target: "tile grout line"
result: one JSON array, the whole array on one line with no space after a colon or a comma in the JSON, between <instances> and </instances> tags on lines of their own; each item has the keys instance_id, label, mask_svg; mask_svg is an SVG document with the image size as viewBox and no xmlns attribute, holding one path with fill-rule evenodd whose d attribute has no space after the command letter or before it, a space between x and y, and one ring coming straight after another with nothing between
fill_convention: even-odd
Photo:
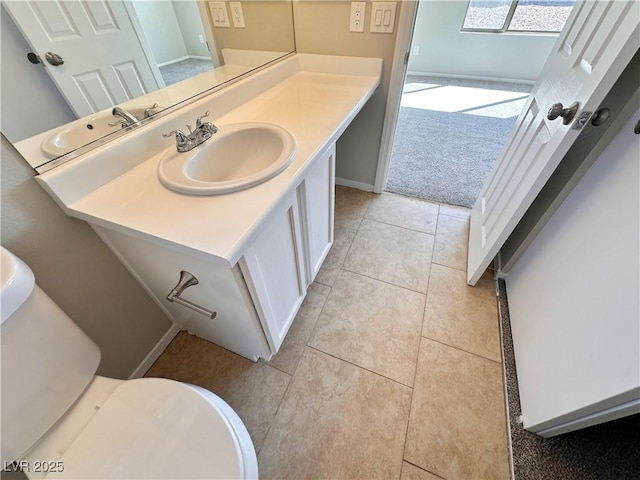
<instances>
[{"instance_id":1,"label":"tile grout line","mask_svg":"<svg viewBox=\"0 0 640 480\"><path fill-rule=\"evenodd\" d=\"M317 347L307 344L306 347L322 354L326 355L355 367L373 374L384 379L392 382L403 387L413 390L413 387L401 382L369 369L361 365L359 365L353 362L339 357L334 354L324 351Z\"/></svg>"},{"instance_id":2,"label":"tile grout line","mask_svg":"<svg viewBox=\"0 0 640 480\"><path fill-rule=\"evenodd\" d=\"M422 467L411 462L406 460L402 460L405 462L419 469L439 478L443 480L447 480L446 478Z\"/></svg>"},{"instance_id":3,"label":"tile grout line","mask_svg":"<svg viewBox=\"0 0 640 480\"><path fill-rule=\"evenodd\" d=\"M466 353L483 359L502 366L502 361L497 361L482 355L475 353L453 345L444 342L440 340L435 339L425 335L421 337L440 344Z\"/></svg>"},{"instance_id":4,"label":"tile grout line","mask_svg":"<svg viewBox=\"0 0 640 480\"><path fill-rule=\"evenodd\" d=\"M413 401L415 392L416 380L418 368L418 364L420 355L420 351L422 342L422 331L424 327L424 323L426 311L426 304L427 298L425 294L425 296L422 317L420 337L419 339L417 352L415 360L415 364L413 380L413 388L412 388L408 415L406 423L405 433L405 437L402 454L401 463L401 475L402 473L402 464L405 460L405 456L407 447L409 428L413 406ZM429 269L429 276L430 278L431 263Z\"/></svg>"},{"instance_id":5,"label":"tile grout line","mask_svg":"<svg viewBox=\"0 0 640 480\"><path fill-rule=\"evenodd\" d=\"M420 351L422 344L424 325L426 318L426 307L427 305L429 288L431 280L431 274L433 262L432 263L435 247L435 236L437 232L437 228L439 217L440 207L438 204L438 212L436 216L436 224L434 232L434 248L432 248L431 256L429 264L429 272L427 278L426 292L425 294L420 333L420 338L418 344L418 349L416 357L413 382L414 387L412 388L409 412L409 414L405 431L405 441L403 447L402 457L401 462L406 462L405 458L408 439L409 428L413 406L413 400L414 398Z\"/></svg>"},{"instance_id":6,"label":"tile grout line","mask_svg":"<svg viewBox=\"0 0 640 480\"><path fill-rule=\"evenodd\" d=\"M348 269L344 267L340 267L340 270L356 275L376 281L383 283L387 285L395 287L400 288L409 292L416 293L422 295L426 295L426 291L424 292L393 283L392 282L383 280Z\"/></svg>"},{"instance_id":7,"label":"tile grout line","mask_svg":"<svg viewBox=\"0 0 640 480\"><path fill-rule=\"evenodd\" d=\"M433 233L422 230L418 230L418 229L405 226L383 221L378 219L370 218L365 216L362 220L367 220L372 222L379 223L384 225L391 226L411 231L428 235L435 237L435 229ZM456 217L451 217L454 218Z\"/></svg>"},{"instance_id":8,"label":"tile grout line","mask_svg":"<svg viewBox=\"0 0 640 480\"><path fill-rule=\"evenodd\" d=\"M327 286L330 290L325 298L313 328L305 342L302 352L294 370L293 374L286 374L290 376L288 383L268 428L262 441L260 452L257 453L257 457L261 451L262 452L268 438L276 421L277 416L281 409L287 395L290 390L298 370L303 357L305 348L307 348L309 340L312 336L318 321L326 304L328 298L333 288ZM282 371L275 367L271 367L277 370Z\"/></svg>"}]
</instances>

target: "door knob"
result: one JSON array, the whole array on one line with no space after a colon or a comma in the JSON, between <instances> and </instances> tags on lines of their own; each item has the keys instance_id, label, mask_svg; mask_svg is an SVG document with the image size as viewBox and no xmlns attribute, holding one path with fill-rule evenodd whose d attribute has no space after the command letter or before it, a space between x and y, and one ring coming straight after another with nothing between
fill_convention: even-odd
<instances>
[{"instance_id":1,"label":"door knob","mask_svg":"<svg viewBox=\"0 0 640 480\"><path fill-rule=\"evenodd\" d=\"M547 117L550 120L554 120L562 116L564 125L569 125L576 114L578 110L579 106L579 102L575 102L565 109L562 103L556 103L552 105L548 112Z\"/></svg>"},{"instance_id":2,"label":"door knob","mask_svg":"<svg viewBox=\"0 0 640 480\"><path fill-rule=\"evenodd\" d=\"M63 58L59 55L52 52L46 52L45 57L48 63L54 66L58 66L64 64L64 62Z\"/></svg>"}]
</instances>

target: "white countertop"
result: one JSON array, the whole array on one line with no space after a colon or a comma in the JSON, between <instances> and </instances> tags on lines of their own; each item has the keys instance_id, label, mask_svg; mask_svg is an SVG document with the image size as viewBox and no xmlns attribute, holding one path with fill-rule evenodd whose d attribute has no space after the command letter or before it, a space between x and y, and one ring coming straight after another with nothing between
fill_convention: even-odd
<instances>
[{"instance_id":1,"label":"white countertop","mask_svg":"<svg viewBox=\"0 0 640 480\"><path fill-rule=\"evenodd\" d=\"M160 243L175 249L186 250L195 255L216 256L233 266L239 259L261 223L277 205L279 201L299 184L307 168L318 155L335 142L379 85L381 60L370 59L374 68L365 68L363 74L343 73L346 64L344 58L309 55L298 61L297 71L288 70L284 78L273 86L217 118L212 107L211 121L218 126L241 122L266 122L278 125L290 131L297 141L297 151L292 164L280 174L264 183L243 191L215 196L192 196L171 191L159 182L156 170L164 149L78 199L64 193L56 195L56 183L47 180L64 175L65 164L37 178L70 215L101 226ZM331 58L339 59L337 68L331 65ZM333 70L342 73L324 73ZM228 94L233 94L232 85ZM105 155L106 145L101 154Z\"/></svg>"}]
</instances>

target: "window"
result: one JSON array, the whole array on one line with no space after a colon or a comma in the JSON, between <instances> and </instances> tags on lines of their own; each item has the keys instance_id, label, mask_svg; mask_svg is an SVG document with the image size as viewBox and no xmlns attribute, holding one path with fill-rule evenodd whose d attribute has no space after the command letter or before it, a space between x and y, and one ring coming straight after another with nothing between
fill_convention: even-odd
<instances>
[{"instance_id":1,"label":"window","mask_svg":"<svg viewBox=\"0 0 640 480\"><path fill-rule=\"evenodd\" d=\"M557 32L561 31L569 15L575 0L469 0L468 6L463 25L462 31L511 32Z\"/></svg>"}]
</instances>

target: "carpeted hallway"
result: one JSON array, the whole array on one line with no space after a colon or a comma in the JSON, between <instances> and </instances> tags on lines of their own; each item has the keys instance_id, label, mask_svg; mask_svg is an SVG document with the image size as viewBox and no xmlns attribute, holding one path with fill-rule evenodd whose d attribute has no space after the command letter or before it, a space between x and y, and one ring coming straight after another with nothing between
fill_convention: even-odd
<instances>
[{"instance_id":1,"label":"carpeted hallway","mask_svg":"<svg viewBox=\"0 0 640 480\"><path fill-rule=\"evenodd\" d=\"M472 207L480 191L505 143L528 96L531 85L430 77L408 75L404 87L400 112L394 141L386 191L412 196L453 205Z\"/></svg>"}]
</instances>

